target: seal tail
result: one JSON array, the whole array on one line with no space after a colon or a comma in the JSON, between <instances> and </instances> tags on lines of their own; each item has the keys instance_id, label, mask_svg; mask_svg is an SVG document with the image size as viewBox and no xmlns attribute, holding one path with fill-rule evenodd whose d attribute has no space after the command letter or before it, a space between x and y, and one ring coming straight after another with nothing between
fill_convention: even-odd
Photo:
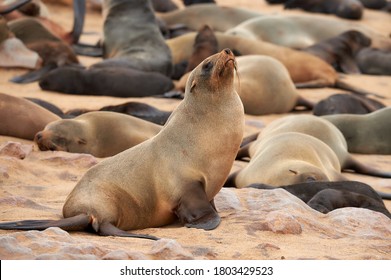
<instances>
[{"instance_id":1,"label":"seal tail","mask_svg":"<svg viewBox=\"0 0 391 280\"><path fill-rule=\"evenodd\" d=\"M360 89L354 86L347 83L340 78L338 78L335 83L335 88L336 88L349 91L359 95L366 96L370 95L374 96L378 98L385 99L385 97L379 94L367 91L363 89Z\"/></svg>"},{"instance_id":2,"label":"seal tail","mask_svg":"<svg viewBox=\"0 0 391 280\"><path fill-rule=\"evenodd\" d=\"M31 1L32 0L22 0L20 1L16 1L8 4L4 4L0 5L0 15L8 14L16 9L17 9Z\"/></svg>"},{"instance_id":3,"label":"seal tail","mask_svg":"<svg viewBox=\"0 0 391 280\"><path fill-rule=\"evenodd\" d=\"M357 173L378 177L385 178L391 178L391 172L383 171L361 163L351 157L345 162L345 163L342 169L345 171L352 170L356 172Z\"/></svg>"},{"instance_id":4,"label":"seal tail","mask_svg":"<svg viewBox=\"0 0 391 280\"><path fill-rule=\"evenodd\" d=\"M154 240L158 240L158 238L153 236L140 234L132 234L122 230L107 222L105 222L100 225L96 225L94 219L91 215L81 214L79 215L59 220L25 220L21 221L0 223L0 229L5 230L44 230L51 227L58 227L64 230L69 231L85 231L93 229L97 229L97 234L104 236L115 236L124 237L141 238Z\"/></svg>"}]
</instances>

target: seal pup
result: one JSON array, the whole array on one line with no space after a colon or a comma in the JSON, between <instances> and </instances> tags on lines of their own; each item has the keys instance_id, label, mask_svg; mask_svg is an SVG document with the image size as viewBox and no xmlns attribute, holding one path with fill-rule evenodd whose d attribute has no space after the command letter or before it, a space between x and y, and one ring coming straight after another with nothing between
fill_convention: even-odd
<instances>
[{"instance_id":1,"label":"seal pup","mask_svg":"<svg viewBox=\"0 0 391 280\"><path fill-rule=\"evenodd\" d=\"M361 73L360 69L356 62L355 57L358 52L362 49L371 45L371 39L362 33L358 31L353 30L349 30L337 36L320 42L307 48L303 49L303 51L310 53L319 57L334 67L337 71L341 71L347 74L357 74Z\"/></svg>"},{"instance_id":2,"label":"seal pup","mask_svg":"<svg viewBox=\"0 0 391 280\"><path fill-rule=\"evenodd\" d=\"M366 74L375 75L391 75L391 51L389 51L373 48L364 48L358 52L355 57L358 67L362 73Z\"/></svg>"},{"instance_id":3,"label":"seal pup","mask_svg":"<svg viewBox=\"0 0 391 280\"><path fill-rule=\"evenodd\" d=\"M244 115L243 106L233 86L235 59L229 48L221 52L208 58L193 70L188 82L184 99L174 111L164 128L154 137L136 146L99 163L87 171L67 198L63 208L64 219L57 221L26 221L2 223L0 229L42 229L52 226L57 226L64 229L83 230L90 226L100 235L133 236L127 230L164 226L173 222L178 218L185 226L210 230L216 228L221 220L213 205L213 198L220 190L230 171L243 136L244 124ZM220 143L224 138L224 146Z\"/></svg>"},{"instance_id":4,"label":"seal pup","mask_svg":"<svg viewBox=\"0 0 391 280\"><path fill-rule=\"evenodd\" d=\"M341 167L340 171L353 170L358 173L363 174L387 178L391 178L391 172L381 171L369 166L363 164L357 161L348 151L348 145L343 134L333 125L329 122L325 121L323 118L311 115L294 115L281 118L272 122L258 135L258 139L262 140L262 139L289 132L296 132L312 136L320 140L330 147L337 157ZM239 154L242 156L246 155L245 151L248 149L248 155L252 158L258 145L256 140L252 146L250 143L249 147L242 147Z\"/></svg>"},{"instance_id":5,"label":"seal pup","mask_svg":"<svg viewBox=\"0 0 391 280\"><path fill-rule=\"evenodd\" d=\"M72 153L87 153L97 157L107 157L115 155L144 141L154 136L161 130L161 126L155 124L141 119L123 114L112 112L90 112L72 119L66 119L55 121L50 123L41 131L36 134L34 140L37 144L40 150L44 151L48 150L55 151L64 151Z\"/></svg>"},{"instance_id":6,"label":"seal pup","mask_svg":"<svg viewBox=\"0 0 391 280\"><path fill-rule=\"evenodd\" d=\"M178 7L173 1L169 0L153 0L151 1L154 11L157 12L168 12L179 9L178 8Z\"/></svg>"},{"instance_id":7,"label":"seal pup","mask_svg":"<svg viewBox=\"0 0 391 280\"><path fill-rule=\"evenodd\" d=\"M354 0L329 0L325 1L321 0L287 0L284 4L284 9L292 9L299 8L309 12L330 14L334 14L339 17L349 19L355 19L357 20L362 18L364 8L360 1Z\"/></svg>"},{"instance_id":8,"label":"seal pup","mask_svg":"<svg viewBox=\"0 0 391 280\"><path fill-rule=\"evenodd\" d=\"M79 67L65 66L52 70L39 81L39 85L43 90L54 91L71 94L88 95L102 95L120 97L140 97L161 95L171 90L174 86L172 80L159 72L146 72L131 68L119 67L93 67L88 69L84 69Z\"/></svg>"},{"instance_id":9,"label":"seal pup","mask_svg":"<svg viewBox=\"0 0 391 280\"><path fill-rule=\"evenodd\" d=\"M391 214L386 207L380 195L370 186L364 183L356 181L323 182L318 181L281 186L277 188L281 188L296 196L312 208L320 212L325 214L336 209L346 207L352 207L365 208L385 214L387 217L391 218ZM246 187L261 189L274 189L277 187L263 184L253 184Z\"/></svg>"},{"instance_id":10,"label":"seal pup","mask_svg":"<svg viewBox=\"0 0 391 280\"><path fill-rule=\"evenodd\" d=\"M92 67L128 67L142 71L163 73L162 74L170 78L172 71L172 65L171 52L166 44L164 39L157 24L153 9L149 0L134 0L130 1L122 0L104 0L102 12L104 18L102 43L103 47L103 57L106 59L101 62L97 63Z\"/></svg>"},{"instance_id":11,"label":"seal pup","mask_svg":"<svg viewBox=\"0 0 391 280\"><path fill-rule=\"evenodd\" d=\"M201 4L210 3L215 4L217 3L213 0L182 0L183 4L186 6L188 6L197 4Z\"/></svg>"},{"instance_id":12,"label":"seal pup","mask_svg":"<svg viewBox=\"0 0 391 280\"><path fill-rule=\"evenodd\" d=\"M36 133L40 131L49 123L60 119L60 117L41 107L23 98L19 98L8 94L0 93L0 135L9 136L25 139L33 140Z\"/></svg>"},{"instance_id":13,"label":"seal pup","mask_svg":"<svg viewBox=\"0 0 391 280\"><path fill-rule=\"evenodd\" d=\"M386 106L383 103L371 98L363 96L348 94L334 94L320 101L314 106L313 110L313 114L317 116L337 114L365 114L373 112Z\"/></svg>"},{"instance_id":14,"label":"seal pup","mask_svg":"<svg viewBox=\"0 0 391 280\"><path fill-rule=\"evenodd\" d=\"M340 130L344 136L347 142L348 151L352 153L369 154L391 154L391 107L386 107L371 113L362 115L348 114L337 114L324 116L320 117L330 122Z\"/></svg>"}]
</instances>

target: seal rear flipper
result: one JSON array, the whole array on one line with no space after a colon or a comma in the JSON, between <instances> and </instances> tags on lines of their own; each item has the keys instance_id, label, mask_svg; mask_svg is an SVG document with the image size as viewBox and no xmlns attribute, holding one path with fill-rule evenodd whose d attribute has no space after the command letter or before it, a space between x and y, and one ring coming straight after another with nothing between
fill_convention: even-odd
<instances>
[{"instance_id":1,"label":"seal rear flipper","mask_svg":"<svg viewBox=\"0 0 391 280\"><path fill-rule=\"evenodd\" d=\"M344 171L349 170L353 170L357 173L367 175L384 178L391 178L391 172L383 171L361 163L354 159L355 158L350 157L345 163L343 167L342 168Z\"/></svg>"},{"instance_id":2,"label":"seal rear flipper","mask_svg":"<svg viewBox=\"0 0 391 280\"><path fill-rule=\"evenodd\" d=\"M220 217L216 211L214 207L208 199L204 190L201 185L197 184L186 188L186 193L181 197L178 205L174 212L177 215L181 222L183 224L187 227L209 230L215 229L220 223Z\"/></svg>"},{"instance_id":3,"label":"seal rear flipper","mask_svg":"<svg viewBox=\"0 0 391 280\"><path fill-rule=\"evenodd\" d=\"M0 229L7 230L44 230L50 227L58 227L64 230L71 231L80 231L85 230L89 228L91 223L91 216L84 214L79 215L59 220L25 220L21 221L13 222L0 223Z\"/></svg>"},{"instance_id":4,"label":"seal rear flipper","mask_svg":"<svg viewBox=\"0 0 391 280\"><path fill-rule=\"evenodd\" d=\"M18 1L12 2L8 4L4 4L0 5L0 15L6 14L11 12L17 9L31 1L32 0L20 0L22 1Z\"/></svg>"},{"instance_id":5,"label":"seal rear flipper","mask_svg":"<svg viewBox=\"0 0 391 280\"><path fill-rule=\"evenodd\" d=\"M342 80L343 76L341 75L336 81L334 87L340 89L346 90L354 93L359 95L366 96L370 95L374 96L378 98L385 99L385 97L376 93L370 92L366 90L362 89L360 89L354 86L349 84Z\"/></svg>"},{"instance_id":6,"label":"seal rear flipper","mask_svg":"<svg viewBox=\"0 0 391 280\"><path fill-rule=\"evenodd\" d=\"M17 76L10 79L10 81L15 83L24 84L30 83L38 81L46 74L57 67L55 64L49 64L37 70L29 72L20 76Z\"/></svg>"},{"instance_id":7,"label":"seal rear flipper","mask_svg":"<svg viewBox=\"0 0 391 280\"><path fill-rule=\"evenodd\" d=\"M159 238L150 235L136 234L129 233L118 228L110 223L106 222L104 222L99 226L98 233L99 235L106 236L114 236L123 237L140 238L154 240L159 240Z\"/></svg>"}]
</instances>

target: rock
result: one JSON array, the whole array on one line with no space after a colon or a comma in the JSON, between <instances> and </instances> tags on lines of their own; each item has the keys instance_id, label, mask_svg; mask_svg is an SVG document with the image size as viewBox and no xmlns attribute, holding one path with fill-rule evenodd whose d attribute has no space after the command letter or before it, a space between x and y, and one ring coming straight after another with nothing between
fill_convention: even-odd
<instances>
[{"instance_id":1,"label":"rock","mask_svg":"<svg viewBox=\"0 0 391 280\"><path fill-rule=\"evenodd\" d=\"M31 153L33 149L33 145L22 144L17 142L7 141L9 142L7 142L0 146L0 156L5 156L12 157L20 159L24 159L25 158Z\"/></svg>"}]
</instances>

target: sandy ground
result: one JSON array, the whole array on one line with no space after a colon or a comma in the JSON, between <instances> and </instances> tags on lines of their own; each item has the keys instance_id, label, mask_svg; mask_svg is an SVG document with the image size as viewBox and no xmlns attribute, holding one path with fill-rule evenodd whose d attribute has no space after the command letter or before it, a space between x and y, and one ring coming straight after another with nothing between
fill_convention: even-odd
<instances>
[{"instance_id":1,"label":"sandy ground","mask_svg":"<svg viewBox=\"0 0 391 280\"><path fill-rule=\"evenodd\" d=\"M91 165L100 160L87 156L75 155L59 152L40 152L35 145L33 151L24 162L8 158L0 158L0 201L5 207L0 210L0 221L34 218L60 218L62 202L78 180ZM233 258L250 259L279 259L283 256L290 259L307 258L323 259L327 258L348 259L382 258L391 259L390 237L380 240L378 252L370 252L366 255L366 248L358 246L366 239L355 236L354 243L345 243L340 239L321 239L314 237L312 231L304 232L300 235L279 235L269 231L261 233L264 240L274 240L273 246L266 242L260 243L268 253L258 255L250 251L252 245L237 244L234 250L222 250L221 244L236 244L235 235L244 233L226 227L222 227L213 237L213 231L203 234L211 243L202 244L202 250L192 248L197 245L198 232L178 227L165 227L162 232L158 229L142 231L177 240L185 249L191 251L194 256L209 259L229 259ZM173 110L180 101L176 100L149 98L125 98L78 96L42 91L37 83L19 85L8 82L10 78L27 71L22 69L0 69L0 92L22 97L37 97L53 103L65 111L76 108L97 109L103 106L123 103L127 101L141 101L165 110ZM372 90L387 97L379 101L391 106L391 76L350 75L347 80L363 88ZM150 249L148 241L141 241L135 246L128 245L126 240L119 238L104 238L82 233L72 233L71 236L82 242L90 241L109 249L122 248L131 250L140 249L151 259L150 255L144 252ZM272 6L261 0L251 1L218 0L218 4L245 7L265 13L300 14L300 11L284 11L280 5ZM390 15L382 12L366 10L361 22L387 36L391 29ZM85 31L92 31L96 34L82 36L83 41L96 42L101 31L102 19L98 12L89 10L86 20ZM391 179L384 179L354 174L345 174L350 179L365 182L378 190L391 193ZM247 114L246 135L255 132L272 121L287 114L254 117ZM64 6L50 5L49 7L53 18L59 23L70 28L72 23L72 11ZM362 162L387 170L391 170L391 156L367 155L354 155ZM332 88L299 90L301 95L315 102L340 91ZM10 197L24 197L51 209L27 207L23 203L5 204ZM9 137L0 136L0 145L10 140L33 146L33 142ZM96 58L79 57L82 63L88 65L100 60ZM241 198L252 194L251 192L239 194L238 191L232 191ZM0 237L5 237L13 233L0 230ZM249 239L243 240L246 244L252 242L254 238L250 233ZM223 210L223 224L225 216L229 220L229 214ZM244 163L236 162L233 169L240 167ZM391 202L387 200L386 205L391 211ZM173 258L159 255L152 258ZM353 246L349 248L344 245Z\"/></svg>"}]
</instances>

